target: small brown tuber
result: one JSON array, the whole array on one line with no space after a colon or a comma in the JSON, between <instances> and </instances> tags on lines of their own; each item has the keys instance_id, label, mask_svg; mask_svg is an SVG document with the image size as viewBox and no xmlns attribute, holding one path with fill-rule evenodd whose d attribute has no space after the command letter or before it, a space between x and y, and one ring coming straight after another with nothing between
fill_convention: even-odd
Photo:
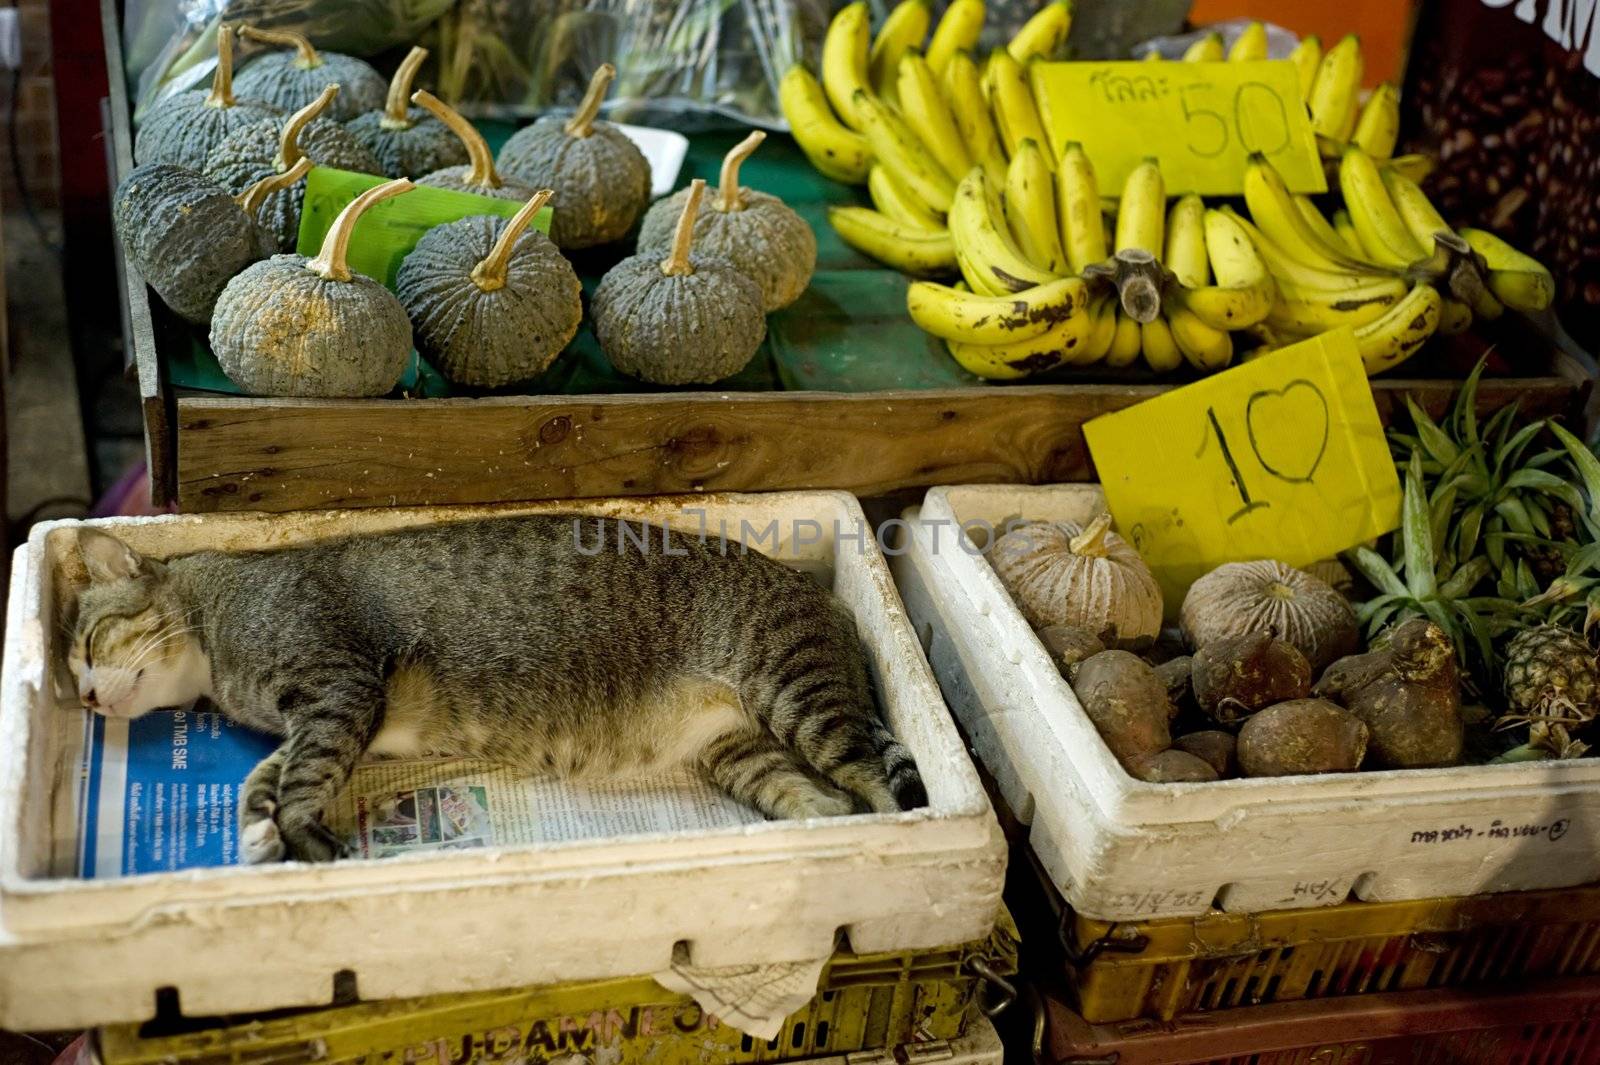
<instances>
[{"instance_id":1,"label":"small brown tuber","mask_svg":"<svg viewBox=\"0 0 1600 1065\"><path fill-rule=\"evenodd\" d=\"M1238 735L1237 760L1243 775L1250 777L1297 775L1352 771L1360 766L1368 742L1368 729L1357 717L1335 704L1321 699L1296 699L1263 709L1246 721Z\"/></svg>"},{"instance_id":2,"label":"small brown tuber","mask_svg":"<svg viewBox=\"0 0 1600 1065\"><path fill-rule=\"evenodd\" d=\"M1157 675L1162 680L1166 687L1174 719L1182 713L1183 707L1193 701L1192 672L1193 659L1189 656L1178 656L1154 667Z\"/></svg>"},{"instance_id":3,"label":"small brown tuber","mask_svg":"<svg viewBox=\"0 0 1600 1065\"><path fill-rule=\"evenodd\" d=\"M1085 660L1106 650L1105 646L1095 635L1075 626L1062 624L1047 626L1037 631L1037 636L1064 677L1070 668Z\"/></svg>"},{"instance_id":4,"label":"small brown tuber","mask_svg":"<svg viewBox=\"0 0 1600 1065\"><path fill-rule=\"evenodd\" d=\"M1385 768L1417 768L1453 765L1461 760L1464 738L1459 679L1454 648L1446 632L1428 620L1416 617L1393 630L1387 648L1338 660L1329 666L1315 687L1315 695L1341 704L1369 727L1374 760Z\"/></svg>"},{"instance_id":5,"label":"small brown tuber","mask_svg":"<svg viewBox=\"0 0 1600 1065\"><path fill-rule=\"evenodd\" d=\"M1292 645L1261 631L1243 635L1219 638L1200 648L1193 657L1192 680L1195 697L1203 712L1220 724L1234 726L1262 707L1305 697L1310 694L1312 677L1310 664L1302 653Z\"/></svg>"},{"instance_id":6,"label":"small brown tuber","mask_svg":"<svg viewBox=\"0 0 1600 1065\"><path fill-rule=\"evenodd\" d=\"M1139 759L1164 751L1171 746L1169 724L1171 713L1164 685L1152 667L1131 652L1111 650L1089 657L1074 669L1071 684L1087 714L1114 755L1129 771Z\"/></svg>"},{"instance_id":7,"label":"small brown tuber","mask_svg":"<svg viewBox=\"0 0 1600 1065\"><path fill-rule=\"evenodd\" d=\"M1237 741L1231 733L1219 730L1202 730L1177 737L1174 741L1174 748L1200 758L1213 768L1220 778L1234 775L1237 771L1236 756Z\"/></svg>"},{"instance_id":8,"label":"small brown tuber","mask_svg":"<svg viewBox=\"0 0 1600 1065\"><path fill-rule=\"evenodd\" d=\"M1135 760L1129 767L1130 773L1139 779L1152 783L1175 783L1208 782L1220 779L1218 771L1204 759L1193 754L1174 748Z\"/></svg>"}]
</instances>

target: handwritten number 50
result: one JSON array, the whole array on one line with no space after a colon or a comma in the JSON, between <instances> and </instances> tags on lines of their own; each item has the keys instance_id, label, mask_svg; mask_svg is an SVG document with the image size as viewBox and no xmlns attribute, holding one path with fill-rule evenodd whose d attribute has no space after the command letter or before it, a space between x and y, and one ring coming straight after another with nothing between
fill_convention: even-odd
<instances>
[{"instance_id":1,"label":"handwritten number 50","mask_svg":"<svg viewBox=\"0 0 1600 1065\"><path fill-rule=\"evenodd\" d=\"M1283 101L1270 86L1259 82L1248 82L1239 86L1234 95L1231 129L1245 152L1260 152L1270 155L1285 150L1290 140L1287 115ZM1180 104L1190 133L1188 148L1195 155L1205 158L1214 158L1224 153L1230 142L1230 124L1221 112L1192 104L1189 93L1207 89L1207 85L1190 85L1181 90ZM1266 98L1253 107L1246 107L1253 96ZM1275 136L1269 134L1270 127L1276 127Z\"/></svg>"}]
</instances>

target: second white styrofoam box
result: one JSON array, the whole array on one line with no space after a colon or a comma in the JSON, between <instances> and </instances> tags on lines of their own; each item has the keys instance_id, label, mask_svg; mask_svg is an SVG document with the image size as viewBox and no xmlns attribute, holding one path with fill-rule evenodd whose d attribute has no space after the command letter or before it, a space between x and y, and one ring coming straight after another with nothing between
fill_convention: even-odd
<instances>
[{"instance_id":1,"label":"second white styrofoam box","mask_svg":"<svg viewBox=\"0 0 1600 1065\"><path fill-rule=\"evenodd\" d=\"M1030 827L1030 842L1065 899L1084 916L1111 921L1200 915L1214 907L1237 912L1330 905L1348 900L1401 900L1577 885L1600 879L1600 759L1150 785L1128 775L1119 765L980 551L984 529L1003 529L1007 519L1089 521L1106 507L1096 485L1035 486L934 487L907 521L892 562L900 591L949 704L1013 813ZM977 533L970 541L959 530L965 522Z\"/></svg>"},{"instance_id":2,"label":"second white styrofoam box","mask_svg":"<svg viewBox=\"0 0 1600 1065\"><path fill-rule=\"evenodd\" d=\"M54 1029L149 1018L159 989L175 988L185 1015L207 1015L329 1003L336 973L352 972L362 998L377 999L649 973L668 968L676 943L687 943L691 964L713 966L812 959L830 954L841 929L854 950L868 952L936 947L987 936L997 913L1006 857L998 825L896 595L890 574L857 502L845 493L780 493L518 505L113 520L95 523L149 556L284 546L331 537L491 515L582 512L628 517L738 538L824 580L854 612L885 718L921 767L931 805L912 812L749 824L711 830L419 854L377 860L219 868L91 880L62 878L52 844L67 834L78 765L70 753L84 721L65 680L61 608L76 566L75 521L37 525L13 567L0 704L0 1027Z\"/></svg>"}]
</instances>

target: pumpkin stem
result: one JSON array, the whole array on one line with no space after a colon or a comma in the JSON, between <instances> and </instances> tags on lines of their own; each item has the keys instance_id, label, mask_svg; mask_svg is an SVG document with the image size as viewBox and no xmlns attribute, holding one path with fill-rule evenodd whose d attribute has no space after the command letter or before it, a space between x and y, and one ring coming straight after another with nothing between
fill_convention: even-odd
<instances>
[{"instance_id":1,"label":"pumpkin stem","mask_svg":"<svg viewBox=\"0 0 1600 1065\"><path fill-rule=\"evenodd\" d=\"M218 27L217 43L218 53L218 61L210 91L205 101L205 106L217 108L231 108L237 103L233 91L233 27L228 24L223 24Z\"/></svg>"},{"instance_id":2,"label":"pumpkin stem","mask_svg":"<svg viewBox=\"0 0 1600 1065\"><path fill-rule=\"evenodd\" d=\"M755 130L726 154L721 168L718 200L715 205L719 211L728 212L740 210L738 176L740 166L764 140L766 135L763 130Z\"/></svg>"},{"instance_id":3,"label":"pumpkin stem","mask_svg":"<svg viewBox=\"0 0 1600 1065\"><path fill-rule=\"evenodd\" d=\"M255 182L233 199L249 216L254 216L267 196L291 185L303 178L313 168L310 158L302 157L286 172L272 174Z\"/></svg>"},{"instance_id":4,"label":"pumpkin stem","mask_svg":"<svg viewBox=\"0 0 1600 1065\"><path fill-rule=\"evenodd\" d=\"M1269 596L1279 600L1290 601L1296 599L1296 593L1294 589L1285 583L1274 581L1267 584L1266 591Z\"/></svg>"},{"instance_id":5,"label":"pumpkin stem","mask_svg":"<svg viewBox=\"0 0 1600 1065\"><path fill-rule=\"evenodd\" d=\"M426 109L451 129L466 148L469 156L470 168L465 180L466 184L487 188L500 188L502 183L494 167L493 156L484 138L467 119L426 90L419 90L411 96L411 101Z\"/></svg>"},{"instance_id":6,"label":"pumpkin stem","mask_svg":"<svg viewBox=\"0 0 1600 1065\"><path fill-rule=\"evenodd\" d=\"M661 272L667 276L692 275L694 271L689 259L694 226L705 187L705 180L696 178L691 184L688 195L675 228L670 256L660 264Z\"/></svg>"},{"instance_id":7,"label":"pumpkin stem","mask_svg":"<svg viewBox=\"0 0 1600 1065\"><path fill-rule=\"evenodd\" d=\"M553 190L546 188L537 191L527 202L508 222L494 244L488 256L476 265L469 276L481 291L490 292L503 287L506 281L508 264L515 245L525 230L553 194Z\"/></svg>"},{"instance_id":8,"label":"pumpkin stem","mask_svg":"<svg viewBox=\"0 0 1600 1065\"><path fill-rule=\"evenodd\" d=\"M564 126L566 134L573 137L582 138L589 136L592 131L592 127L610 84L616 75L615 67L609 63L604 63L595 71L582 102L577 110Z\"/></svg>"},{"instance_id":9,"label":"pumpkin stem","mask_svg":"<svg viewBox=\"0 0 1600 1065\"><path fill-rule=\"evenodd\" d=\"M286 121L280 134L279 151L274 163L279 172L288 170L303 157L298 140L300 132L329 106L341 88L337 83L329 83L318 98L296 112Z\"/></svg>"},{"instance_id":10,"label":"pumpkin stem","mask_svg":"<svg viewBox=\"0 0 1600 1065\"><path fill-rule=\"evenodd\" d=\"M318 255L305 263L305 268L326 280L348 282L353 277L347 265L347 250L354 227L360 216L372 205L382 200L410 191L415 185L407 178L398 178L364 191L347 204L332 223L325 236Z\"/></svg>"},{"instance_id":11,"label":"pumpkin stem","mask_svg":"<svg viewBox=\"0 0 1600 1065\"><path fill-rule=\"evenodd\" d=\"M322 61L309 39L300 34L289 31L267 30L244 24L238 31L240 36L256 42L296 48L298 54L294 62L300 69L313 69L322 65Z\"/></svg>"},{"instance_id":12,"label":"pumpkin stem","mask_svg":"<svg viewBox=\"0 0 1600 1065\"><path fill-rule=\"evenodd\" d=\"M382 128L391 130L408 129L412 124L409 118L407 105L412 92L412 85L419 70L429 53L427 49L415 45L397 68L388 88L384 116L380 123Z\"/></svg>"},{"instance_id":13,"label":"pumpkin stem","mask_svg":"<svg viewBox=\"0 0 1600 1065\"><path fill-rule=\"evenodd\" d=\"M1083 531L1069 542L1069 550L1073 555L1102 558L1109 554L1104 541L1112 522L1112 516L1108 511L1096 517Z\"/></svg>"}]
</instances>

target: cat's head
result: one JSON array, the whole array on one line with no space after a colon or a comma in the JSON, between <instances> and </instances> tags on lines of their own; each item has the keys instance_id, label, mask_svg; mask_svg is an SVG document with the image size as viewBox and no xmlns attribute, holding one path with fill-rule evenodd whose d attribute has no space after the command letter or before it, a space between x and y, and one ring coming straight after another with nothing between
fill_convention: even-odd
<instances>
[{"instance_id":1,"label":"cat's head","mask_svg":"<svg viewBox=\"0 0 1600 1065\"><path fill-rule=\"evenodd\" d=\"M78 546L91 583L80 591L68 660L83 706L110 717L134 718L160 707L183 706L205 693L210 676L197 635L187 624L183 607L165 565L142 556L112 536L90 529L79 529Z\"/></svg>"}]
</instances>

